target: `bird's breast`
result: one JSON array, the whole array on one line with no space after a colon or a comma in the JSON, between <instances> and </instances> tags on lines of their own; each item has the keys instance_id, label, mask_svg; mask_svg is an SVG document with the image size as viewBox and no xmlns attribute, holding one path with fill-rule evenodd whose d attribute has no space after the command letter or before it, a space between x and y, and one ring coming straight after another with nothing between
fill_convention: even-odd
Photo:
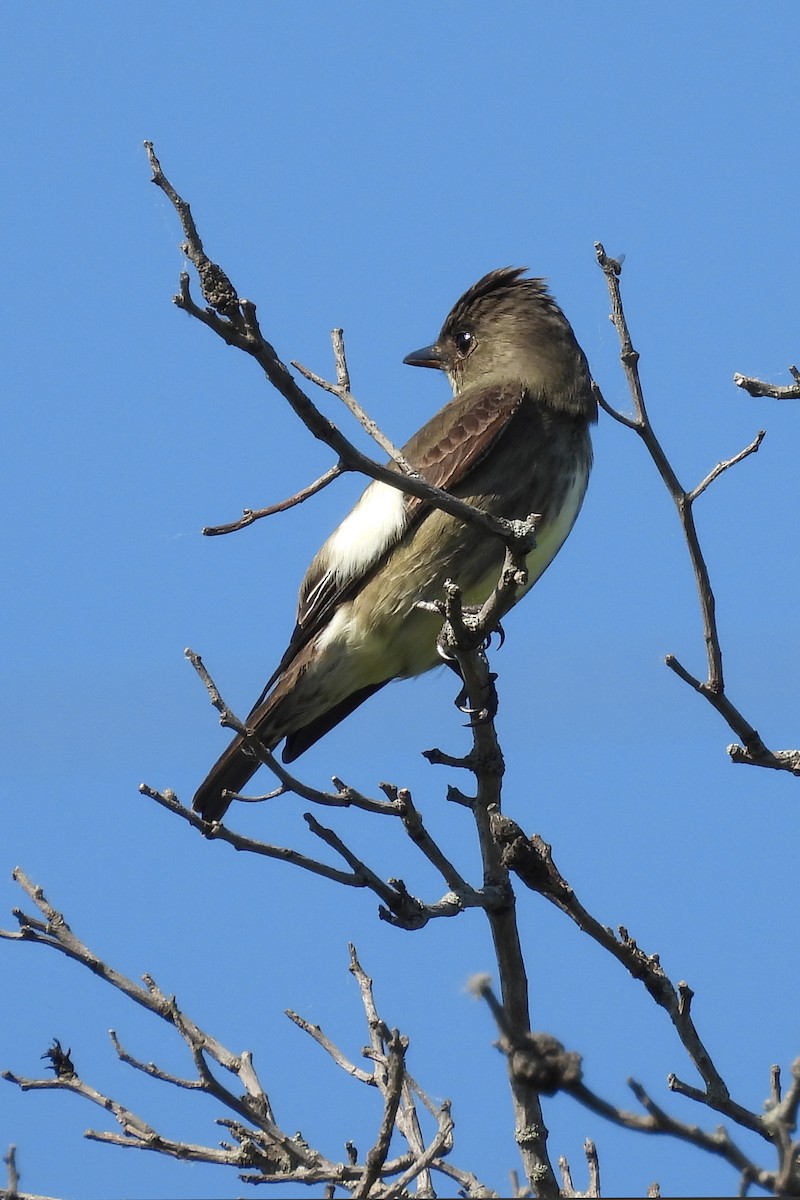
<instances>
[{"instance_id":1,"label":"bird's breast","mask_svg":"<svg viewBox=\"0 0 800 1200\"><path fill-rule=\"evenodd\" d=\"M547 520L542 522L536 533L536 545L526 558L528 581L520 594L523 594L532 586L554 559L574 525L582 505L588 482L588 466L581 465L574 474L564 493L562 501L552 512Z\"/></svg>"}]
</instances>

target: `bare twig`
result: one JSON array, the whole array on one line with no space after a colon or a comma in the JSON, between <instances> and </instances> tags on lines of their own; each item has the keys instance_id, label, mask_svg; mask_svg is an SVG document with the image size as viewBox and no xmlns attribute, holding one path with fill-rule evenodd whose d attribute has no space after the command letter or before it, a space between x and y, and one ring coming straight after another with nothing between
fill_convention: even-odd
<instances>
[{"instance_id":1,"label":"bare twig","mask_svg":"<svg viewBox=\"0 0 800 1200\"><path fill-rule=\"evenodd\" d=\"M17 1200L18 1192L19 1176L16 1165L16 1148L12 1143L3 1158L3 1162L7 1167L7 1175L8 1183L6 1191L7 1200Z\"/></svg>"},{"instance_id":2,"label":"bare twig","mask_svg":"<svg viewBox=\"0 0 800 1200\"><path fill-rule=\"evenodd\" d=\"M449 1100L437 1108L408 1073L404 1070L396 1116L396 1126L408 1143L413 1156L413 1163L393 1186L397 1194L414 1179L418 1178L417 1194L421 1197L434 1196L428 1167L434 1163L441 1169L440 1155L448 1153L452 1147L452 1125ZM386 1048L396 1036L396 1030L390 1033L378 1013L374 998L372 981L359 962L355 947L350 943L350 970L357 982L369 1030L370 1044L368 1053L374 1064L370 1083L382 1091L386 1105L393 1094L393 1086L386 1068ZM437 1119L438 1131L431 1144L426 1148L414 1102L414 1094L418 1095L428 1110ZM483 1195L482 1186L471 1176L467 1194Z\"/></svg>"},{"instance_id":3,"label":"bare twig","mask_svg":"<svg viewBox=\"0 0 800 1200\"><path fill-rule=\"evenodd\" d=\"M584 1142L584 1153L587 1161L588 1173L587 1191L580 1192L575 1189L568 1160L563 1156L559 1158L559 1165L562 1181L562 1188L561 1195L566 1198L597 1198L601 1197L599 1163L595 1143L588 1139Z\"/></svg>"},{"instance_id":4,"label":"bare twig","mask_svg":"<svg viewBox=\"0 0 800 1200\"><path fill-rule=\"evenodd\" d=\"M415 474L414 468L410 465L401 452L379 428L366 412L350 391L350 378L346 360L343 329L338 328L331 331L331 336L337 375L337 383L333 384L303 366L298 362L292 361L292 365L306 378L322 389L337 396L353 414L368 434L395 463L402 473L409 475Z\"/></svg>"},{"instance_id":5,"label":"bare twig","mask_svg":"<svg viewBox=\"0 0 800 1200\"><path fill-rule=\"evenodd\" d=\"M3 1161L7 1168L7 1184L6 1188L0 1187L0 1200L54 1200L54 1198L27 1192L20 1192L19 1187L19 1174L16 1161L16 1146L12 1144L8 1149L7 1153L3 1155Z\"/></svg>"},{"instance_id":6,"label":"bare twig","mask_svg":"<svg viewBox=\"0 0 800 1200\"><path fill-rule=\"evenodd\" d=\"M723 658L716 616L716 603L707 566L701 548L693 514L693 502L725 471L757 451L764 436L761 430L749 445L731 458L720 463L693 489L687 490L682 486L653 429L646 407L638 369L639 354L633 346L622 304L619 279L622 263L608 256L600 242L595 245L597 259L606 279L611 302L611 319L617 331L621 348L621 359L634 406L634 416L630 417L615 410L598 394L598 399L605 411L616 420L639 435L646 447L676 507L683 531L694 575L701 612L707 660L707 679L702 681L686 669L673 654L666 656L665 662L675 674L706 699L741 740L742 746L728 747L731 760L800 774L800 751L770 751L755 728L746 720L726 695L723 668Z\"/></svg>"},{"instance_id":7,"label":"bare twig","mask_svg":"<svg viewBox=\"0 0 800 1200\"><path fill-rule=\"evenodd\" d=\"M326 1036L318 1025L313 1025L294 1011L287 1008L286 1014L295 1024L315 1040L331 1057L336 1064L349 1075L363 1083L375 1085L374 1072L369 1072L359 1067L347 1058L339 1048Z\"/></svg>"},{"instance_id":8,"label":"bare twig","mask_svg":"<svg viewBox=\"0 0 800 1200\"><path fill-rule=\"evenodd\" d=\"M429 918L425 905L407 892L401 880L393 880L386 883L351 851L334 831L320 824L310 813L305 813L304 818L311 832L338 853L351 867L354 873L360 875L365 881L365 885L382 899L387 908L378 910L389 922L405 929L416 929L424 926Z\"/></svg>"},{"instance_id":9,"label":"bare twig","mask_svg":"<svg viewBox=\"0 0 800 1200\"><path fill-rule=\"evenodd\" d=\"M366 881L357 873L346 872L318 861L289 848L271 844L236 833L220 823L209 825L190 809L181 804L174 792L167 790L160 792L143 783L139 785L139 792L146 795L168 811L184 820L195 828L206 838L225 842L236 849L289 863L337 883L359 888L367 886Z\"/></svg>"},{"instance_id":10,"label":"bare twig","mask_svg":"<svg viewBox=\"0 0 800 1200\"><path fill-rule=\"evenodd\" d=\"M716 465L702 481L687 494L687 500L692 504L717 477L752 454L757 452L766 434L766 430L761 429L751 443L731 458L723 461Z\"/></svg>"},{"instance_id":11,"label":"bare twig","mask_svg":"<svg viewBox=\"0 0 800 1200\"><path fill-rule=\"evenodd\" d=\"M160 1068L153 1061L146 1063L130 1054L121 1044L115 1030L109 1029L109 1036L116 1052L121 1061L149 1076L177 1087L188 1090L202 1090L203 1086L202 1081L179 1077Z\"/></svg>"},{"instance_id":12,"label":"bare twig","mask_svg":"<svg viewBox=\"0 0 800 1200\"><path fill-rule=\"evenodd\" d=\"M767 383L757 378L746 376L737 372L733 375L733 380L736 385L746 391L753 397L769 397L781 400L800 399L800 372L795 365L790 365L789 370L795 381L792 385L775 385Z\"/></svg>"},{"instance_id":13,"label":"bare twig","mask_svg":"<svg viewBox=\"0 0 800 1200\"><path fill-rule=\"evenodd\" d=\"M431 863L439 872L454 894L460 897L463 904L473 906L481 903L480 895L465 880L431 836L425 827L421 815L414 804L411 793L408 788L397 788L393 785L382 784L381 787L397 806L405 829L409 837Z\"/></svg>"},{"instance_id":14,"label":"bare twig","mask_svg":"<svg viewBox=\"0 0 800 1200\"><path fill-rule=\"evenodd\" d=\"M404 1076L405 1053L408 1045L407 1039L401 1037L397 1030L392 1030L386 1041L386 1069L383 1089L384 1095L384 1110L379 1130L374 1145L367 1153L363 1175L353 1193L354 1200L364 1200L368 1197L373 1184L378 1178L386 1160L392 1134L394 1130L401 1098Z\"/></svg>"},{"instance_id":15,"label":"bare twig","mask_svg":"<svg viewBox=\"0 0 800 1200\"><path fill-rule=\"evenodd\" d=\"M351 948L351 968L357 973L370 1033L372 1073L357 1068L317 1030L292 1013L294 1021L309 1032L351 1076L380 1089L384 1097L384 1112L374 1144L363 1163L351 1152L348 1164L332 1162L297 1135L289 1136L276 1123L268 1097L258 1079L250 1053L233 1054L192 1020L146 974L143 988L95 956L75 935L61 914L50 905L41 889L18 870L14 875L39 910L41 918L16 911L21 932L0 931L0 936L50 946L83 965L127 996L168 1022L186 1043L197 1071L197 1079L182 1078L128 1054L112 1030L111 1039L120 1059L150 1077L184 1089L203 1092L219 1100L232 1115L217 1122L230 1131L236 1144L214 1147L173 1139L157 1130L122 1103L86 1082L57 1042L49 1052L57 1072L54 1078L28 1078L6 1070L1 1076L24 1090L69 1090L114 1116L122 1131L87 1130L85 1137L127 1148L144 1149L178 1159L229 1166L239 1170L241 1179L251 1183L271 1181L341 1185L359 1196L400 1197L415 1178L419 1197L434 1197L429 1173L434 1169L460 1181L468 1196L494 1195L471 1174L444 1162L452 1147L452 1121L448 1102L436 1107L404 1068L408 1041L395 1030L389 1031L377 1012L370 983ZM413 1095L419 1096L436 1120L436 1132L426 1146L416 1114ZM410 1146L410 1152L390 1160L387 1153L395 1126ZM212 1071L209 1059L237 1077L237 1091L229 1090ZM13 1149L6 1158L13 1191L17 1184Z\"/></svg>"},{"instance_id":16,"label":"bare twig","mask_svg":"<svg viewBox=\"0 0 800 1200\"><path fill-rule=\"evenodd\" d=\"M258 510L245 509L241 518L234 522L219 526L207 526L200 531L206 536L217 536L235 532L252 524L256 521L287 510L305 501L322 490L345 472L345 468L338 462L316 480L290 497L282 501Z\"/></svg>"},{"instance_id":17,"label":"bare twig","mask_svg":"<svg viewBox=\"0 0 800 1200\"><path fill-rule=\"evenodd\" d=\"M495 517L431 485L416 473L410 474L376 462L360 452L319 410L297 384L271 344L263 336L257 317L255 304L239 296L225 272L207 258L192 218L189 206L166 178L150 142L144 142L153 173L152 181L164 191L178 213L186 239L181 248L197 269L207 308L200 308L192 299L187 274L181 275L179 292L174 298L175 305L208 327L224 341L253 357L268 379L314 436L333 449L341 469L356 471L429 503L513 547L519 538L514 523Z\"/></svg>"},{"instance_id":18,"label":"bare twig","mask_svg":"<svg viewBox=\"0 0 800 1200\"><path fill-rule=\"evenodd\" d=\"M278 779L284 788L308 800L328 806L341 807L354 806L366 811L395 817L399 815L396 805L383 801L366 797L352 789L342 786L338 788L336 793L326 793L302 783L285 768L252 730L234 714L222 697L213 679L197 653L188 648L184 652L205 686L213 706L220 714L220 724L224 727L231 728L242 737L255 755Z\"/></svg>"}]
</instances>

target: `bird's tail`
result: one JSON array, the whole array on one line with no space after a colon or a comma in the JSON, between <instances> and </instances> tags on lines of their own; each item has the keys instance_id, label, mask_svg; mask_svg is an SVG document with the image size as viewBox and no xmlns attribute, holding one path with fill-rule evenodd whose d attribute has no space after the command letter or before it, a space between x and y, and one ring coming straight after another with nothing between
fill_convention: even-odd
<instances>
[{"instance_id":1,"label":"bird's tail","mask_svg":"<svg viewBox=\"0 0 800 1200\"><path fill-rule=\"evenodd\" d=\"M284 762L292 762L385 684L388 679L358 687L347 686L343 671L333 675L338 687L332 689L324 674L320 678L307 668L311 651L307 650L279 677L272 691L259 702L247 718L247 726L256 733L263 745L272 751L285 737L286 741L282 756ZM232 801L223 792L237 793L243 789L261 765L260 760L248 750L243 739L238 735L222 754L198 789L191 806L204 820L211 822L222 819Z\"/></svg>"},{"instance_id":2,"label":"bird's tail","mask_svg":"<svg viewBox=\"0 0 800 1200\"><path fill-rule=\"evenodd\" d=\"M277 691L249 716L248 724L252 723L262 742L270 751L287 734L285 747L281 756L284 762L292 762L389 681L383 681L357 690L343 700L323 710L311 721L287 733L275 720L276 699L282 699ZM260 767L261 762L255 755L248 751L242 738L237 736L222 754L198 789L193 799L192 807L203 819L210 822L221 820L231 802L228 797L223 797L223 791L234 793L241 791Z\"/></svg>"},{"instance_id":3,"label":"bird's tail","mask_svg":"<svg viewBox=\"0 0 800 1200\"><path fill-rule=\"evenodd\" d=\"M223 792L238 793L246 786L261 764L258 758L246 749L242 737L237 737L224 751L194 795L191 807L207 822L221 821L231 801Z\"/></svg>"},{"instance_id":4,"label":"bird's tail","mask_svg":"<svg viewBox=\"0 0 800 1200\"><path fill-rule=\"evenodd\" d=\"M210 822L222 820L231 802L229 796L223 796L223 792L238 793L244 788L261 765L260 759L249 749L241 736L236 736L211 769L193 797L192 808L205 820ZM254 731L266 748L272 751L287 733L287 725L285 710L287 702L291 703L292 692L297 679L297 671L290 671L279 675L272 691L261 697L247 718L247 726Z\"/></svg>"}]
</instances>

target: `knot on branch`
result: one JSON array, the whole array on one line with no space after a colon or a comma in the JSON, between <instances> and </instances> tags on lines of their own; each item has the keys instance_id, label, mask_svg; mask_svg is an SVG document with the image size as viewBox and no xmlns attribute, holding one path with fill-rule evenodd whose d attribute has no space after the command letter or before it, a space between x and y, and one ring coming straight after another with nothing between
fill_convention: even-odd
<instances>
[{"instance_id":1,"label":"knot on branch","mask_svg":"<svg viewBox=\"0 0 800 1200\"><path fill-rule=\"evenodd\" d=\"M545 1033L519 1032L510 1019L507 1011L495 995L488 974L478 974L468 981L468 989L475 995L485 1000L491 1011L501 1035L498 1047L508 1058L510 1071L513 1079L531 1086L536 1092L551 1095L560 1090L574 1088L582 1081L582 1057L576 1052L570 1052L552 1035Z\"/></svg>"},{"instance_id":2,"label":"knot on branch","mask_svg":"<svg viewBox=\"0 0 800 1200\"><path fill-rule=\"evenodd\" d=\"M308 1165L307 1157L301 1153L295 1155L292 1151L292 1142L297 1140L299 1136L278 1139L270 1136L267 1132L254 1130L235 1120L224 1118L217 1122L229 1131L239 1148L238 1165L249 1168L257 1168L264 1173L289 1176L297 1169Z\"/></svg>"},{"instance_id":3,"label":"knot on branch","mask_svg":"<svg viewBox=\"0 0 800 1200\"><path fill-rule=\"evenodd\" d=\"M629 933L626 927L619 925L617 928L621 947L626 951L626 965L633 978L641 978L654 996L658 997L669 984L660 962L658 953L649 954L640 947L637 942ZM687 1014L692 994L687 985L681 984L688 994L684 998Z\"/></svg>"},{"instance_id":4,"label":"knot on branch","mask_svg":"<svg viewBox=\"0 0 800 1200\"><path fill-rule=\"evenodd\" d=\"M541 1094L552 1095L561 1090L569 1090L582 1081L582 1059L580 1054L566 1050L562 1043L549 1033L530 1033L516 1040L516 1046L508 1053L510 1068L513 1078L525 1083Z\"/></svg>"},{"instance_id":5,"label":"knot on branch","mask_svg":"<svg viewBox=\"0 0 800 1200\"><path fill-rule=\"evenodd\" d=\"M239 298L235 288L221 267L209 259L202 253L193 258L200 283L203 296L209 306L221 315L228 316L239 309ZM191 258L191 246L185 242L181 248Z\"/></svg>"},{"instance_id":6,"label":"knot on branch","mask_svg":"<svg viewBox=\"0 0 800 1200\"><path fill-rule=\"evenodd\" d=\"M618 278L621 274L623 264L625 256L623 253L617 259L607 254L602 243L598 241L594 243L595 252L598 264L606 275L611 275Z\"/></svg>"},{"instance_id":7,"label":"knot on branch","mask_svg":"<svg viewBox=\"0 0 800 1200\"><path fill-rule=\"evenodd\" d=\"M514 519L507 521L508 533L506 544L513 556L518 567L524 569L524 560L527 556L536 546L536 528L540 518L540 514L531 514L525 519Z\"/></svg>"},{"instance_id":8,"label":"knot on branch","mask_svg":"<svg viewBox=\"0 0 800 1200\"><path fill-rule=\"evenodd\" d=\"M379 918L396 927L411 931L423 928L428 922L429 916L420 900L409 893L402 879L391 878L388 882L394 893L387 897L388 906L379 905Z\"/></svg>"},{"instance_id":9,"label":"knot on branch","mask_svg":"<svg viewBox=\"0 0 800 1200\"><path fill-rule=\"evenodd\" d=\"M552 847L537 834L528 837L518 824L503 814L493 813L491 817L491 828L496 843L500 849L502 863L509 870L514 872L530 889L546 895L564 897L572 894L572 889L557 869L552 859Z\"/></svg>"}]
</instances>

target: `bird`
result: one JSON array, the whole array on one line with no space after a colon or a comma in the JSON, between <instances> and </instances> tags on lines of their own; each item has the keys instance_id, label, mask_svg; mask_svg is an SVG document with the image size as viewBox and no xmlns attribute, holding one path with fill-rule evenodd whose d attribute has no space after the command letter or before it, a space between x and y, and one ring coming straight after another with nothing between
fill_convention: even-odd
<instances>
[{"instance_id":1,"label":"bird","mask_svg":"<svg viewBox=\"0 0 800 1200\"><path fill-rule=\"evenodd\" d=\"M527 580L516 596L519 600L549 566L572 529L584 499L592 462L590 427L598 417L589 365L570 325L542 278L526 276L526 268L505 267L488 272L463 294L450 311L435 342L406 356L404 363L443 371L454 395L402 448L403 457L427 481L498 517L522 520L537 513L535 546L526 557ZM505 551L500 540L380 481L373 481L313 558L300 587L295 627L284 655L244 724L271 752L284 740L283 762L292 762L390 681L420 675L442 662L436 648L442 618L418 605L442 597L446 579L460 586L464 606L482 604L497 583ZM241 736L236 736L193 796L192 807L205 822L221 822L233 796L241 791L262 764Z\"/></svg>"}]
</instances>

